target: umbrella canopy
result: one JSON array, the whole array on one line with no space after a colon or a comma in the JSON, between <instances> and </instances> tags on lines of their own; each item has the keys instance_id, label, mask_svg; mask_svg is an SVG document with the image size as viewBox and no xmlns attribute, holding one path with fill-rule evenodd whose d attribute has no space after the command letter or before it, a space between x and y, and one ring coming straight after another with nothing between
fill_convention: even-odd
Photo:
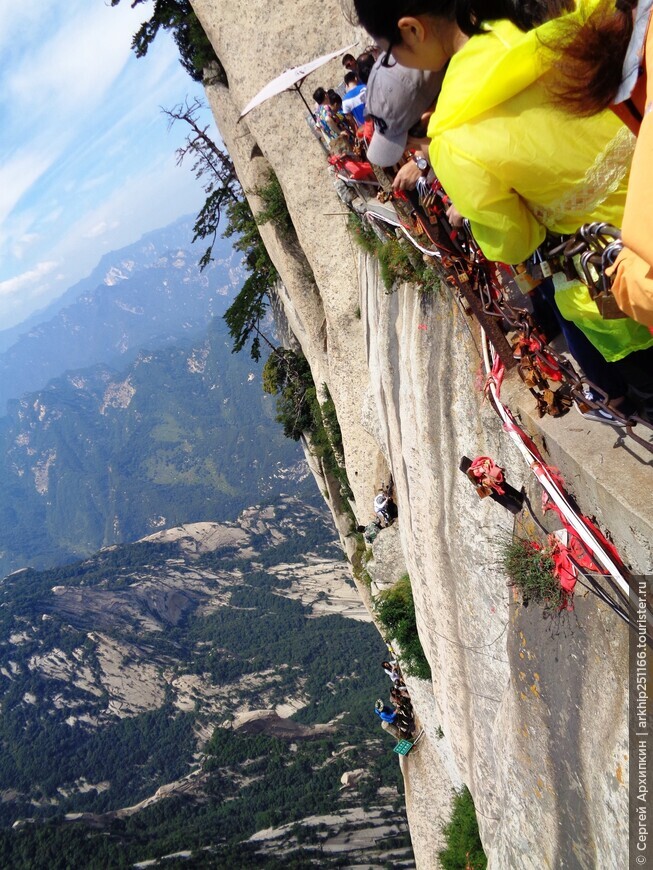
<instances>
[{"instance_id":1,"label":"umbrella canopy","mask_svg":"<svg viewBox=\"0 0 653 870\"><path fill-rule=\"evenodd\" d=\"M242 111L239 119L243 117L254 108L274 96L291 89L296 89L303 99L300 89L300 85L308 75L333 59L342 55L358 43L355 43L328 54L302 65L286 70L266 85L247 105ZM304 100L308 110L310 109Z\"/></svg>"}]
</instances>

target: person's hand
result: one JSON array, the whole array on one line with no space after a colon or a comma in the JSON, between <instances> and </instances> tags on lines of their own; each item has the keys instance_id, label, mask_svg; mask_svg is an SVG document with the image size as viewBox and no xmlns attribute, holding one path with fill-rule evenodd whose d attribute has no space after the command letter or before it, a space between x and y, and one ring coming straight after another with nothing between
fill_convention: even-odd
<instances>
[{"instance_id":1,"label":"person's hand","mask_svg":"<svg viewBox=\"0 0 653 870\"><path fill-rule=\"evenodd\" d=\"M418 179L422 176L422 172L417 166L413 160L409 160L400 168L395 177L392 185L394 190L412 190L416 187Z\"/></svg>"},{"instance_id":2,"label":"person's hand","mask_svg":"<svg viewBox=\"0 0 653 870\"><path fill-rule=\"evenodd\" d=\"M446 210L446 216L449 222L453 228L458 228L462 227L464 218L463 217L453 204Z\"/></svg>"}]
</instances>

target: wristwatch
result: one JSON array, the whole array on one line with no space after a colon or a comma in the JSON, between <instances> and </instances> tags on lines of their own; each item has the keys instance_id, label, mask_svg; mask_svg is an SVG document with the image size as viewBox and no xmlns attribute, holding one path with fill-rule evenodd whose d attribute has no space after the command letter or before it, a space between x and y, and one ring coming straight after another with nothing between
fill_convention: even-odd
<instances>
[{"instance_id":1,"label":"wristwatch","mask_svg":"<svg viewBox=\"0 0 653 870\"><path fill-rule=\"evenodd\" d=\"M429 168L429 164L426 158L420 154L414 153L412 156L413 161L421 172L425 172Z\"/></svg>"}]
</instances>

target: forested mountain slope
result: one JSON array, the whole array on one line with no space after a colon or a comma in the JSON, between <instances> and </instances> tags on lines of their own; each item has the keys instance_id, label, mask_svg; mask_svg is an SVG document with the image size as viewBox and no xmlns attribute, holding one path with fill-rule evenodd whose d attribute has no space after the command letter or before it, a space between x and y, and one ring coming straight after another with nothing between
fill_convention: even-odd
<instances>
[{"instance_id":1,"label":"forested mountain slope","mask_svg":"<svg viewBox=\"0 0 653 870\"><path fill-rule=\"evenodd\" d=\"M389 689L379 663L386 649L359 601L333 538L325 509L289 496L273 507L246 510L236 522L189 526L162 532L139 544L106 550L86 561L46 572L20 571L0 583L0 742L0 816L5 830L0 836L0 864L5 867L125 866L185 850L195 866L264 867L300 866L312 854L326 867L364 859L366 866L413 866L399 794L400 777L391 742L379 728L372 709L375 698ZM341 776L352 770L352 788L341 790Z\"/></svg>"},{"instance_id":2,"label":"forested mountain slope","mask_svg":"<svg viewBox=\"0 0 653 870\"><path fill-rule=\"evenodd\" d=\"M10 404L10 414L0 422L0 573L24 566L43 567L95 552L100 546L132 541L159 528L182 522L226 519L253 502L272 499L289 489L289 480L307 475L299 445L284 438L275 417L275 401L261 389L259 367L244 356L232 354L224 323L218 318L198 340L152 352L142 351L132 365L119 372L100 365L55 379L46 388Z\"/></svg>"}]
</instances>

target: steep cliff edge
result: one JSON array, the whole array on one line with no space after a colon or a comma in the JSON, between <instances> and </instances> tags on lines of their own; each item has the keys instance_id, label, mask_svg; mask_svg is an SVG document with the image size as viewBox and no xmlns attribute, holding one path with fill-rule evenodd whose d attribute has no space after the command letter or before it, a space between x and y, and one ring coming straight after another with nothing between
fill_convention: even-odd
<instances>
[{"instance_id":1,"label":"steep cliff edge","mask_svg":"<svg viewBox=\"0 0 653 870\"><path fill-rule=\"evenodd\" d=\"M239 111L261 87L285 69L361 39L345 21L338 2L251 3L244 7L211 0L193 0L193 5L227 73L230 85L206 88L220 130L246 190L253 191L271 166L281 182L302 250L288 252L270 224L260 231L285 284L281 296L288 322L310 364L316 384L327 384L336 406L358 521L369 520L374 489L390 468L396 484L401 548L393 549L396 573L407 570L412 580L420 637L433 672L432 694L422 685L414 685L414 701L427 730L422 749L404 760L408 811L418 867L436 867L449 783L466 782L474 797L490 868L625 867L627 823L627 630L603 605L578 593L574 611L546 621L535 605L525 608L516 600L499 565L498 539L512 533L512 517L488 500L478 500L458 468L461 456L491 455L502 464L513 486L525 485L534 503L540 495L478 387L479 357L472 328L445 294L420 298L414 287L402 286L389 296L379 279L375 262L355 249L346 227L346 210L334 192L321 147L308 128L302 103L294 92L281 94L238 121ZM546 441L586 514L597 514L637 573L651 572L650 465L625 450L614 450L615 433L570 417L544 424ZM307 80L303 90L338 81L342 70L337 60ZM518 405L528 406L529 394L510 378L505 387ZM618 462L620 499L615 500L612 476L596 472ZM342 537L349 529L347 517L333 511ZM375 549L375 562L384 557L383 532ZM352 538L342 538L351 556Z\"/></svg>"}]
</instances>

